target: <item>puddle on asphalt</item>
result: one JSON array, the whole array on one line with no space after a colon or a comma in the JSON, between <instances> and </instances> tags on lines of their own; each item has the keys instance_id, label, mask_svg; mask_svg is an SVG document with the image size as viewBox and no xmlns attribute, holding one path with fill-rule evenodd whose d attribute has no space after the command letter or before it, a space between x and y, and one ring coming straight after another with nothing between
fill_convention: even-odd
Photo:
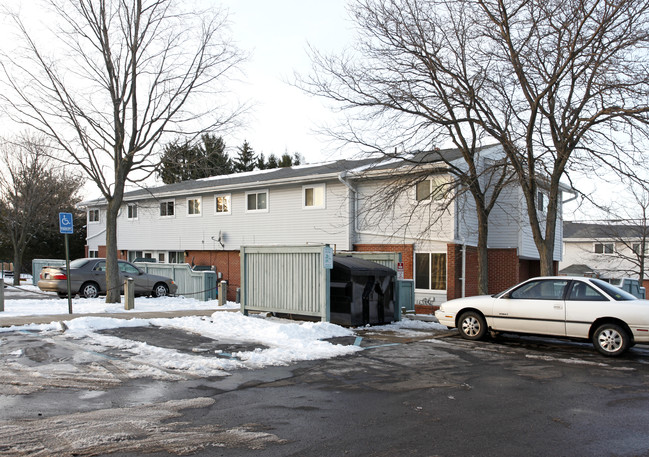
<instances>
[{"instance_id":1,"label":"puddle on asphalt","mask_svg":"<svg viewBox=\"0 0 649 457\"><path fill-rule=\"evenodd\" d=\"M140 342L144 342L149 345L171 349L181 352L204 356L232 358L234 353L243 352L251 352L257 350L268 349L268 346L258 343L237 341L222 339L217 340L197 334L178 329L148 326L146 327L125 327L102 330L99 333Z\"/></svg>"}]
</instances>

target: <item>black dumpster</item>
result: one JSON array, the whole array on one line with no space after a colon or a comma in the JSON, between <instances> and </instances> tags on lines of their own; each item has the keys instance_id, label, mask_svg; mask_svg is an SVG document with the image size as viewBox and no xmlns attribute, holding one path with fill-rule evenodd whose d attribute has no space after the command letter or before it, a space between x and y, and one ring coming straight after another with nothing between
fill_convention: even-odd
<instances>
[{"instance_id":1,"label":"black dumpster","mask_svg":"<svg viewBox=\"0 0 649 457\"><path fill-rule=\"evenodd\" d=\"M377 263L362 259L336 255L333 259L333 268L330 274L330 321L335 324L356 326L370 324L370 325L390 323L394 320L395 312L394 290L396 277L396 272L392 269Z\"/></svg>"}]
</instances>

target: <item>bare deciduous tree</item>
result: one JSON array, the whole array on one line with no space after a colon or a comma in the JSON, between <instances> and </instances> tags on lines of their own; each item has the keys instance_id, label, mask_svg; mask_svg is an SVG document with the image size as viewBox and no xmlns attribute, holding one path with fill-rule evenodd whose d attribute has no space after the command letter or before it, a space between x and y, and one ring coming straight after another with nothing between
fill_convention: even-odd
<instances>
[{"instance_id":1,"label":"bare deciduous tree","mask_svg":"<svg viewBox=\"0 0 649 457\"><path fill-rule=\"evenodd\" d=\"M636 185L630 185L629 188L632 200L625 199L615 202L609 211L610 223L604 229L606 238L601 240L601 243L614 242L614 251L607 256L619 260L618 267L618 273L622 273L628 276L638 276L641 286L647 274L647 260L649 245L649 190Z\"/></svg>"},{"instance_id":2,"label":"bare deciduous tree","mask_svg":"<svg viewBox=\"0 0 649 457\"><path fill-rule=\"evenodd\" d=\"M51 153L45 138L25 135L15 140L3 141L0 151L0 163L3 167L0 171L0 226L13 249L14 275L14 285L19 285L23 256L27 246L34 243L36 236L43 233L57 221L59 212L71 212L79 201L78 193L83 184L83 179L70 169L64 171L62 165L50 158Z\"/></svg>"},{"instance_id":3,"label":"bare deciduous tree","mask_svg":"<svg viewBox=\"0 0 649 457\"><path fill-rule=\"evenodd\" d=\"M343 129L330 132L340 139L363 144L383 151L432 149L432 145L452 142L465 153L468 168L467 181L476 182L477 176L471 174L474 146L495 140L502 145L526 200L527 211L543 274L554 273L553 258L563 179L573 167L595 171L602 166L628 178L635 178L634 167L640 166L646 134L649 87L649 55L645 52L649 39L649 1L607 0L357 0L350 9L361 35L357 54L328 57L315 53L315 71L310 80L301 81L308 91L332 99L348 116ZM544 209L537 207L537 194L541 187L550 194ZM482 191L473 193L478 209L488 207Z\"/></svg>"},{"instance_id":4,"label":"bare deciduous tree","mask_svg":"<svg viewBox=\"0 0 649 457\"><path fill-rule=\"evenodd\" d=\"M301 78L300 86L309 92L337 101L349 115L343 129L327 131L339 140L358 144L373 152L380 151L384 157L402 159L409 169L405 179L395 179L381 191L384 200L376 205L393 204L417 182L427 178L431 173L451 175L451 181L443 183L445 193L459 197L470 195L474 202L478 221L477 247L478 255L478 293L486 294L488 290L488 219L504 187L511 182L512 171L506 161L483 156L484 146L489 139L476 120L477 91L475 69L467 64L471 31L465 27L465 18L452 13L460 10L449 4L446 15L437 7L446 6L439 2L358 0L351 10L360 32L356 56L326 56L313 51L314 73L307 79ZM431 230L452 201L447 199L445 205L436 205L435 213L424 226ZM440 144L453 144L460 153L459 157L436 153ZM421 210L419 204L414 209Z\"/></svg>"},{"instance_id":5,"label":"bare deciduous tree","mask_svg":"<svg viewBox=\"0 0 649 457\"><path fill-rule=\"evenodd\" d=\"M182 2L174 0L49 0L51 11L48 21L59 27L46 37L56 44L56 48L36 39L41 36L30 31L17 15L12 15L26 48L25 55L4 55L2 65L9 90L3 91L6 111L14 120L28 125L52 138L72 162L80 166L101 192L107 203L106 240L108 302L120 302L117 259L116 220L127 183L138 183L150 175L159 161L159 143L166 133L190 135L222 127L231 122L240 109L224 106L223 81L243 57L227 38L226 16L220 11L185 11Z\"/></svg>"}]
</instances>

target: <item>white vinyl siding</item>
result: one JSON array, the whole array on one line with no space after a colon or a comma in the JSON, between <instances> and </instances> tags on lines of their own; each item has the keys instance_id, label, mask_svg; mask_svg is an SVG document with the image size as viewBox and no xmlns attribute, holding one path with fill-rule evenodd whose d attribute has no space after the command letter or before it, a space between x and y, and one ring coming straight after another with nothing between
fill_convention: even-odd
<instances>
[{"instance_id":1,"label":"white vinyl siding","mask_svg":"<svg viewBox=\"0 0 649 457\"><path fill-rule=\"evenodd\" d=\"M158 210L160 200L150 199L139 202L138 221L130 224L127 230L118 230L118 249L183 252L189 250L238 250L242 244L288 244L327 243L342 251L351 249L349 238L349 203L346 186L337 182L326 182L326 208L318 211L301 211L303 194L302 183L273 187L268 189L202 194L202 218L187 217L186 211L176 211L175 217L159 217ZM265 192L272 200L272 210L248 212L246 206L248 195ZM230 216L214 218L217 214L216 196L228 195L230 199ZM188 197L177 196L176 201L185 201ZM218 241L219 231L222 235L223 247ZM170 253L167 261L174 264ZM127 221L125 216L120 221Z\"/></svg>"}]
</instances>

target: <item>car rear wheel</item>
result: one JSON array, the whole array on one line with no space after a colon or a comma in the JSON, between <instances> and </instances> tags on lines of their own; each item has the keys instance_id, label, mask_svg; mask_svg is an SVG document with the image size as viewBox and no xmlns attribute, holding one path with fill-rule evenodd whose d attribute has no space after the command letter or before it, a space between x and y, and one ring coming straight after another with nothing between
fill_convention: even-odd
<instances>
[{"instance_id":1,"label":"car rear wheel","mask_svg":"<svg viewBox=\"0 0 649 457\"><path fill-rule=\"evenodd\" d=\"M478 340L483 339L487 331L486 323L482 315L473 311L469 311L464 313L460 316L458 328L459 328L460 334L463 338L471 340Z\"/></svg>"},{"instance_id":2,"label":"car rear wheel","mask_svg":"<svg viewBox=\"0 0 649 457\"><path fill-rule=\"evenodd\" d=\"M630 338L627 332L619 325L611 323L606 323L597 328L592 337L592 342L597 351L606 356L619 356L627 350L630 344Z\"/></svg>"},{"instance_id":3,"label":"car rear wheel","mask_svg":"<svg viewBox=\"0 0 649 457\"><path fill-rule=\"evenodd\" d=\"M159 283L154 286L153 292L153 296L156 297L161 297L166 296L169 294L169 290L166 284L163 283Z\"/></svg>"},{"instance_id":4,"label":"car rear wheel","mask_svg":"<svg viewBox=\"0 0 649 457\"><path fill-rule=\"evenodd\" d=\"M80 295L85 298L95 298L99 296L99 287L96 283L92 282L88 282L83 284L80 291Z\"/></svg>"}]
</instances>

